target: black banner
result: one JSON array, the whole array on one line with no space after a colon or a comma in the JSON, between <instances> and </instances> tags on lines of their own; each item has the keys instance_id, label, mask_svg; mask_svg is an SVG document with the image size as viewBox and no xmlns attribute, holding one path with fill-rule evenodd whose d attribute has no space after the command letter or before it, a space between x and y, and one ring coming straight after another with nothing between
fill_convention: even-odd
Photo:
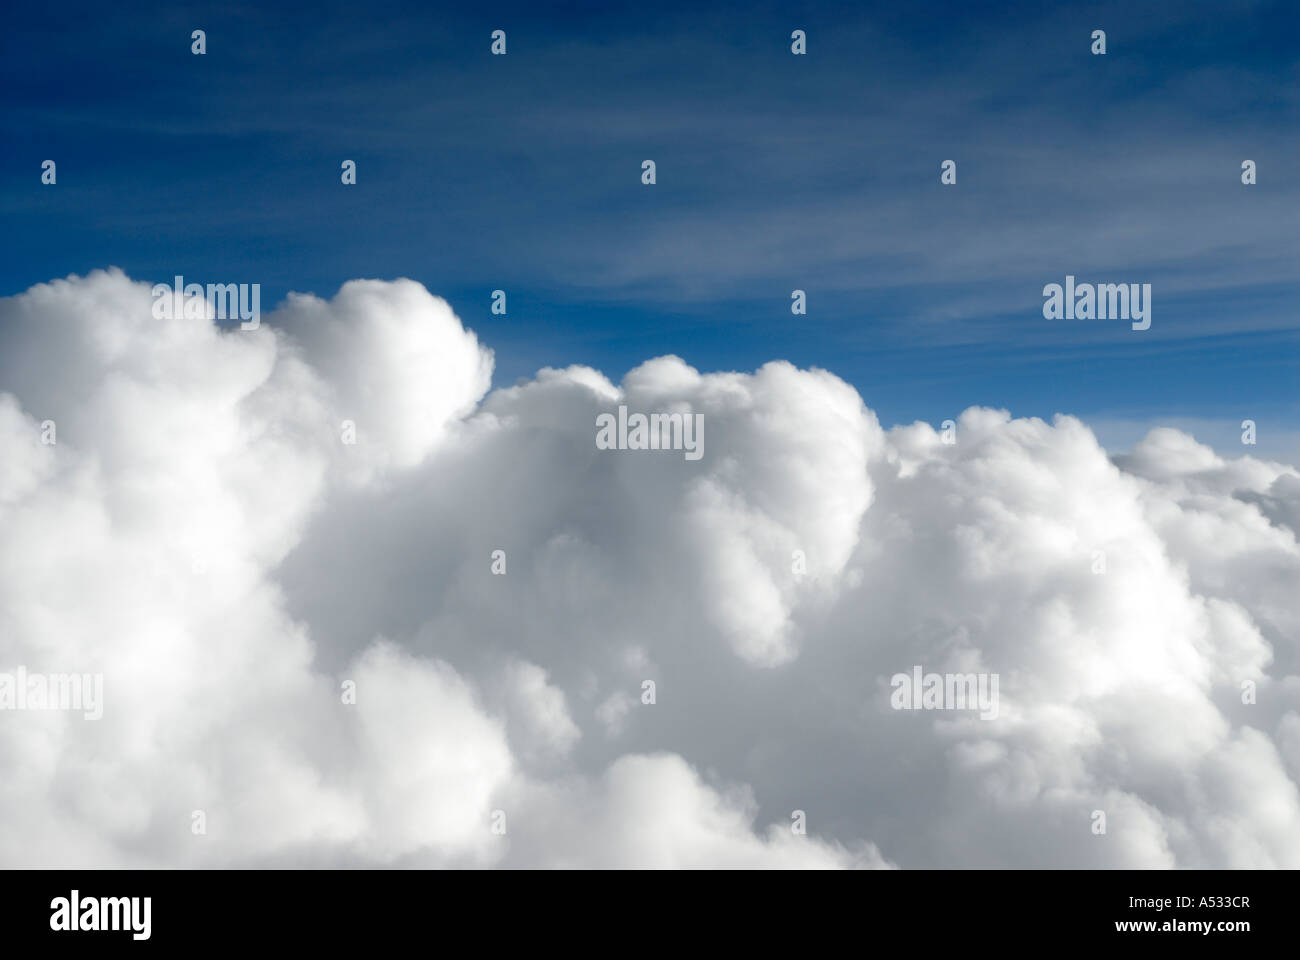
<instances>
[{"instance_id":1,"label":"black banner","mask_svg":"<svg viewBox=\"0 0 1300 960\"><path fill-rule=\"evenodd\" d=\"M714 941L728 946L820 943L842 937L865 945L901 938L923 952L998 944L1138 943L1145 947L1233 949L1264 944L1287 932L1295 877L1291 872L886 871L849 873L739 872L660 872L243 871L55 871L4 871L2 910L7 944L94 949L271 946L331 949L419 940L436 950L447 936L485 946L536 946L579 939L608 947Z\"/></svg>"}]
</instances>

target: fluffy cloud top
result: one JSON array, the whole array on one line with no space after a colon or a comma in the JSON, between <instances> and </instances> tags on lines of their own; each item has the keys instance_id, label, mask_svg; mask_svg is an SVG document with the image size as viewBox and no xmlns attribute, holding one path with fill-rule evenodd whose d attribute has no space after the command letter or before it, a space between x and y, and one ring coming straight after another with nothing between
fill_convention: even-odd
<instances>
[{"instance_id":1,"label":"fluffy cloud top","mask_svg":"<svg viewBox=\"0 0 1300 960\"><path fill-rule=\"evenodd\" d=\"M701 374L674 356L649 360L615 384L591 368L545 369L525 384L490 392L491 356L443 303L414 282L351 281L331 300L294 295L255 331L152 316L149 286L112 271L44 284L0 304L0 670L104 675L103 719L55 710L0 710L0 863L8 865L797 866L1300 866L1299 471L1248 457L1227 460L1179 431L1155 430L1128 455L1111 459L1078 419L1028 420L973 407L958 418L954 444L923 423L883 431L856 391L831 374L774 361L752 374ZM889 678L917 667L939 672L998 674L999 714L892 710ZM705 456L595 447L596 415L618 409L702 414Z\"/></svg>"}]
</instances>

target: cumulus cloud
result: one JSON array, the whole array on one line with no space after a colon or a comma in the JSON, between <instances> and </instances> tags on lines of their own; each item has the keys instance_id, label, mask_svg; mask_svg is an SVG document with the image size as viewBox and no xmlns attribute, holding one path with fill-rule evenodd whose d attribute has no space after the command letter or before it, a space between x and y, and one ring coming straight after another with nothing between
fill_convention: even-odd
<instances>
[{"instance_id":1,"label":"cumulus cloud","mask_svg":"<svg viewBox=\"0 0 1300 960\"><path fill-rule=\"evenodd\" d=\"M753 373L702 374L675 356L649 360L615 383L591 368L546 369L514 387L490 391L492 355L439 299L414 282L350 281L331 299L294 294L254 331L151 315L150 287L113 270L40 285L0 305L0 669L104 675L103 719L54 710L0 710L0 864L13 865L773 866L1300 866L1300 668L1297 664L1300 472L1285 464L1221 455L1177 430L1154 430L1127 455L1110 457L1084 423L1064 415L1049 423L973 407L948 437L921 423L884 430L856 391L830 373L773 361ZM702 415L705 454L596 448L596 416L619 409ZM912 671L999 675L998 713L892 709L891 677Z\"/></svg>"}]
</instances>

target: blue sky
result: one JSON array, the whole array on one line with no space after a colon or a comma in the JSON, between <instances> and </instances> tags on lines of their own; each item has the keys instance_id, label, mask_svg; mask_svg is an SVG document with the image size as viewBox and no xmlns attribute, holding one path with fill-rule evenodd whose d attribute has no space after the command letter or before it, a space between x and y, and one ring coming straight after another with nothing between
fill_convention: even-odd
<instances>
[{"instance_id":1,"label":"blue sky","mask_svg":"<svg viewBox=\"0 0 1300 960\"><path fill-rule=\"evenodd\" d=\"M704 370L751 369L774 357L827 368L854 384L885 423L946 419L973 403L1007 407L1016 415L1082 414L1116 442L1144 424L1196 425L1201 438L1230 444L1241 418L1259 422L1261 454L1296 450L1300 228L1300 80L1293 4L1178 3L1133 5L801 4L694 5L488 4L455 10L417 4L205 5L25 5L8 11L0 89L6 143L0 201L9 248L0 266L0 295L52 278L116 264L137 280L261 283L264 310L294 289L329 296L348 278L410 276L445 298L497 354L496 384L505 385L546 365L591 364L617 380L631 365L670 352ZM1044 321L1041 288L1069 273L1083 280L1153 284L1152 329L1137 334L1123 320ZM807 290L808 316L790 315L790 290ZM491 289L508 291L508 315L489 313ZM490 32L507 30L508 55L490 56ZM57 160L58 185L40 185L42 160ZM792 29L808 32L808 55L790 54ZM1091 30L1107 31L1107 55L1090 55ZM358 162L357 186L339 183L344 158ZM1240 184L1241 160L1257 162L1258 185ZM207 31L207 55L190 54L191 30ZM940 163L957 161L958 184L940 185ZM640 184L642 160L657 162L657 184Z\"/></svg>"}]
</instances>

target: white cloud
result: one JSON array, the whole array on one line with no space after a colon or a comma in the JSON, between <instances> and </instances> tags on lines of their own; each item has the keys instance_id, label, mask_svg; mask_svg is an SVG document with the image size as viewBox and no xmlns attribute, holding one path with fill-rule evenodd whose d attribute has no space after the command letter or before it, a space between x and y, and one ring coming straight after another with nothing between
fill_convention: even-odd
<instances>
[{"instance_id":1,"label":"white cloud","mask_svg":"<svg viewBox=\"0 0 1300 960\"><path fill-rule=\"evenodd\" d=\"M1269 460L1223 457L1179 431L1153 430L1128 454L1111 459L1080 420L1018 420L993 409L966 410L951 446L924 423L883 431L856 391L828 373L772 362L753 374L700 374L674 356L648 361L615 384L590 368L546 369L524 384L488 393L492 357L442 302L411 282L352 281L331 300L295 295L253 332L151 317L149 287L112 270L37 287L0 304L0 668L105 674L105 715L0 711L0 864L361 864L479 866L1300 866L1297 725L1300 472ZM618 407L703 414L705 455L595 449L595 416ZM999 715L890 710L888 679L919 664L927 671L999 674ZM41 421L56 421L58 445L41 444ZM808 836L790 830L792 811L806 811ZM343 419L356 422L357 444L341 443ZM1106 812L1107 834L1092 833L1093 811ZM193 811L205 812L207 835L192 833ZM506 575L491 572L496 549L507 554ZM494 810L505 812L506 835L491 832ZM642 703L643 681L656 682L655 703Z\"/></svg>"}]
</instances>

